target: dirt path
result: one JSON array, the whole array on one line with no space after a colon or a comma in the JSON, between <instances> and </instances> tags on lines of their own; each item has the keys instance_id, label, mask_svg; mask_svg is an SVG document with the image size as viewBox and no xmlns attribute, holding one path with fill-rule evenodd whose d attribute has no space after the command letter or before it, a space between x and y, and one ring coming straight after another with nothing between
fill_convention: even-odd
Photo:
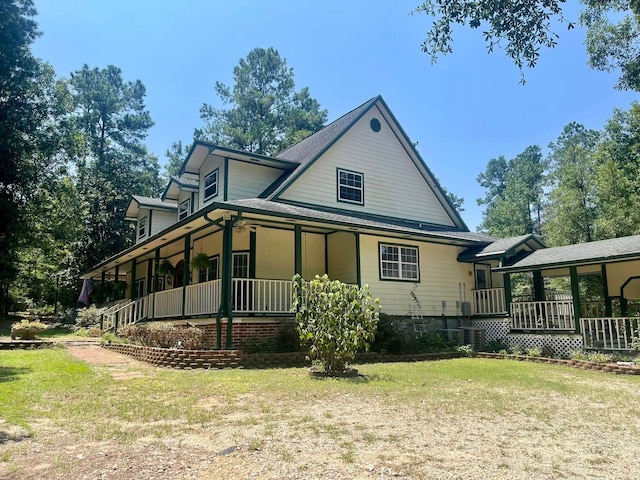
<instances>
[{"instance_id":1,"label":"dirt path","mask_svg":"<svg viewBox=\"0 0 640 480\"><path fill-rule=\"evenodd\" d=\"M132 378L139 378L145 376L145 371L153 367L146 363L134 359L129 356L108 350L101 347L97 344L92 342L87 342L84 345L80 343L67 344L67 349L71 355L92 365L105 368L115 380L124 380Z\"/></svg>"}]
</instances>

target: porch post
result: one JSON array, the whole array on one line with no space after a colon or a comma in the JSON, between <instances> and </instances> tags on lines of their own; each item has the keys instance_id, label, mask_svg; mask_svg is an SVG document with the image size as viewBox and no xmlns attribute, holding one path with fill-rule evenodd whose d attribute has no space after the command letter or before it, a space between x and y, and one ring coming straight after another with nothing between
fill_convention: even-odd
<instances>
[{"instance_id":1,"label":"porch post","mask_svg":"<svg viewBox=\"0 0 640 480\"><path fill-rule=\"evenodd\" d=\"M511 281L509 273L504 273L503 276L504 290L505 304L505 308L508 316L510 314L510 305L512 301Z\"/></svg>"},{"instance_id":2,"label":"porch post","mask_svg":"<svg viewBox=\"0 0 640 480\"><path fill-rule=\"evenodd\" d=\"M233 271L232 267L233 255L233 224L236 223L232 220L225 220L223 231L223 243L222 250L223 261L222 265L223 269L221 290L222 308L222 315L227 317L226 349L231 349L232 345L232 330L233 312L232 299L233 293L232 288L232 275ZM219 346L221 346L221 318L217 323L217 341Z\"/></svg>"},{"instance_id":3,"label":"porch post","mask_svg":"<svg viewBox=\"0 0 640 480\"><path fill-rule=\"evenodd\" d=\"M113 294L113 298L114 302L119 299L117 293L116 285L119 280L119 265L116 265L115 270L115 276Z\"/></svg>"},{"instance_id":4,"label":"porch post","mask_svg":"<svg viewBox=\"0 0 640 480\"><path fill-rule=\"evenodd\" d=\"M575 325L575 333L580 333L580 305L579 284L577 270L577 266L572 266L569 268L570 272L571 288L573 301Z\"/></svg>"},{"instance_id":5,"label":"porch post","mask_svg":"<svg viewBox=\"0 0 640 480\"><path fill-rule=\"evenodd\" d=\"M183 276L182 305L182 316L184 319L185 315L186 289L190 282L190 269L190 264L191 235L187 233L184 239L184 253Z\"/></svg>"},{"instance_id":6,"label":"porch post","mask_svg":"<svg viewBox=\"0 0 640 480\"><path fill-rule=\"evenodd\" d=\"M361 275L361 269L360 246L360 233L354 233L355 238L356 262L356 278L357 284L360 288L362 286Z\"/></svg>"},{"instance_id":7,"label":"porch post","mask_svg":"<svg viewBox=\"0 0 640 480\"><path fill-rule=\"evenodd\" d=\"M608 317L612 317L612 303L610 295L609 297L608 284L607 273L606 268L606 264L601 264L601 275L603 287L604 300L605 304L605 315Z\"/></svg>"},{"instance_id":8,"label":"porch post","mask_svg":"<svg viewBox=\"0 0 640 480\"><path fill-rule=\"evenodd\" d=\"M153 299L151 303L151 314L150 318L153 319L155 318L155 300L156 294L158 290L159 284L159 277L158 270L160 263L160 248L156 248L155 251L154 267L153 288Z\"/></svg>"},{"instance_id":9,"label":"porch post","mask_svg":"<svg viewBox=\"0 0 640 480\"><path fill-rule=\"evenodd\" d=\"M130 298L131 301L135 301L137 292L136 287L136 274L137 262L136 258L133 258L131 262L132 266L131 275Z\"/></svg>"},{"instance_id":10,"label":"porch post","mask_svg":"<svg viewBox=\"0 0 640 480\"><path fill-rule=\"evenodd\" d=\"M533 272L533 279L534 301L545 301L544 283L541 271L537 270Z\"/></svg>"},{"instance_id":11,"label":"porch post","mask_svg":"<svg viewBox=\"0 0 640 480\"><path fill-rule=\"evenodd\" d=\"M148 261L147 270L147 285L146 292L148 296L152 291L153 267L153 259L149 259Z\"/></svg>"},{"instance_id":12,"label":"porch post","mask_svg":"<svg viewBox=\"0 0 640 480\"><path fill-rule=\"evenodd\" d=\"M256 278L256 240L257 236L255 231L251 231L249 235L250 240L249 241L250 245L249 264L249 277L253 279Z\"/></svg>"},{"instance_id":13,"label":"porch post","mask_svg":"<svg viewBox=\"0 0 640 480\"><path fill-rule=\"evenodd\" d=\"M298 274L302 276L302 229L301 225L295 225L295 231L294 229L295 237L295 241L294 239L295 245L294 249L295 257L295 274Z\"/></svg>"},{"instance_id":14,"label":"porch post","mask_svg":"<svg viewBox=\"0 0 640 480\"><path fill-rule=\"evenodd\" d=\"M103 305L106 301L105 294L106 271L103 270L101 276L101 302ZM56 307L57 309L57 305L56 303Z\"/></svg>"}]
</instances>

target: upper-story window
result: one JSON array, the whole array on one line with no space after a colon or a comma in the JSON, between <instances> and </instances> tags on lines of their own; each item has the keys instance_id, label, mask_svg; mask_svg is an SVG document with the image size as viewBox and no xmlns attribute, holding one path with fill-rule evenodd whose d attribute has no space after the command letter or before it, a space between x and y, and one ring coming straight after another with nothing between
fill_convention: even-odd
<instances>
[{"instance_id":1,"label":"upper-story window","mask_svg":"<svg viewBox=\"0 0 640 480\"><path fill-rule=\"evenodd\" d=\"M337 173L338 177L337 181L338 183L337 187L338 191L338 201L364 205L364 189L363 174L361 173L350 171L342 169L338 169Z\"/></svg>"},{"instance_id":2,"label":"upper-story window","mask_svg":"<svg viewBox=\"0 0 640 480\"><path fill-rule=\"evenodd\" d=\"M190 199L187 199L179 204L178 213L178 219L181 220L185 218L189 215L190 205Z\"/></svg>"},{"instance_id":3,"label":"upper-story window","mask_svg":"<svg viewBox=\"0 0 640 480\"><path fill-rule=\"evenodd\" d=\"M147 233L147 216L140 218L138 224L138 238L141 239L145 237Z\"/></svg>"},{"instance_id":4,"label":"upper-story window","mask_svg":"<svg viewBox=\"0 0 640 480\"><path fill-rule=\"evenodd\" d=\"M379 244L380 266L380 278L390 280L402 280L419 281L419 259L417 247L397 245Z\"/></svg>"},{"instance_id":5,"label":"upper-story window","mask_svg":"<svg viewBox=\"0 0 640 480\"><path fill-rule=\"evenodd\" d=\"M219 170L217 169L212 172L206 175L204 179L204 200L206 201L214 197L218 194L218 174Z\"/></svg>"}]
</instances>

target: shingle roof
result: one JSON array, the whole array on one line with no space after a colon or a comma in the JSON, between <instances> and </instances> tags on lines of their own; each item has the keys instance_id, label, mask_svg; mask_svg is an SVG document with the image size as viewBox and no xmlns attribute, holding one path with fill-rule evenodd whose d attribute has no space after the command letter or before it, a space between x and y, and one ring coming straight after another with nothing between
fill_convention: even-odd
<instances>
[{"instance_id":1,"label":"shingle roof","mask_svg":"<svg viewBox=\"0 0 640 480\"><path fill-rule=\"evenodd\" d=\"M231 208L236 207L242 210L247 210L257 213L267 214L271 213L294 218L302 218L335 224L355 226L396 232L449 240L468 242L489 243L495 239L487 235L450 228L439 228L432 225L425 225L421 227L417 224L410 225L404 221L392 222L387 219L376 219L372 217L367 218L359 216L314 209L257 198L251 199L235 200L224 202L219 202L220 208L227 206Z\"/></svg>"},{"instance_id":2,"label":"shingle roof","mask_svg":"<svg viewBox=\"0 0 640 480\"><path fill-rule=\"evenodd\" d=\"M175 182L179 185L185 187L196 187L197 189L198 185L199 187L198 180L191 178L183 176L184 177L179 177L172 175L171 180Z\"/></svg>"},{"instance_id":3,"label":"shingle roof","mask_svg":"<svg viewBox=\"0 0 640 480\"><path fill-rule=\"evenodd\" d=\"M166 209L173 210L177 210L177 205L174 203L164 201L159 198L146 197L142 196L133 195L132 197L140 206L144 207Z\"/></svg>"},{"instance_id":4,"label":"shingle roof","mask_svg":"<svg viewBox=\"0 0 640 480\"><path fill-rule=\"evenodd\" d=\"M477 259L497 258L525 243L534 243L543 248L544 244L532 234L520 235L522 236L510 237L501 239L495 238L495 241L485 246L478 246L471 247L461 254L458 258L463 261L471 261Z\"/></svg>"},{"instance_id":5,"label":"shingle roof","mask_svg":"<svg viewBox=\"0 0 640 480\"><path fill-rule=\"evenodd\" d=\"M508 271L520 271L561 266L584 264L603 263L623 258L640 257L640 235L611 239L537 250L520 260L509 266L504 267L499 270Z\"/></svg>"}]
</instances>

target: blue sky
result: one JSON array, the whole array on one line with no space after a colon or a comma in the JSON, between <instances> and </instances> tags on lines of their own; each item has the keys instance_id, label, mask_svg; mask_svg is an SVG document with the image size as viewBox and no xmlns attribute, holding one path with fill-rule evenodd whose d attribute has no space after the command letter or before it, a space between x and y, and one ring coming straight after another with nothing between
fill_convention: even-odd
<instances>
[{"instance_id":1,"label":"blue sky","mask_svg":"<svg viewBox=\"0 0 640 480\"><path fill-rule=\"evenodd\" d=\"M490 159L503 154L510 159L534 143L544 148L557 138L565 124L575 120L590 128L601 129L615 107L627 109L638 94L614 90L616 75L589 70L583 44L584 32L559 26L560 39L557 48L544 51L537 67L526 72L527 85L519 85L520 72L501 51L488 56L480 33L459 27L454 33L454 53L433 64L419 47L431 22L425 15L408 15L419 0L278 1L152 0L35 0L42 37L33 45L34 54L50 62L61 77L86 65L103 68L110 64L120 67L126 80L140 79L147 87L147 106L155 123L147 140L148 148L164 162L164 153L173 141L191 142L194 128L200 126L199 109L204 101L222 107L214 92L214 82L221 81L232 86L232 68L254 47L275 47L294 70L297 89L306 86L333 120L380 93L412 140L419 142L418 151L444 186L465 199L463 217L472 231L481 221L482 211L475 201L484 194L475 179ZM569 10L568 18L576 19L578 10Z\"/></svg>"}]
</instances>

